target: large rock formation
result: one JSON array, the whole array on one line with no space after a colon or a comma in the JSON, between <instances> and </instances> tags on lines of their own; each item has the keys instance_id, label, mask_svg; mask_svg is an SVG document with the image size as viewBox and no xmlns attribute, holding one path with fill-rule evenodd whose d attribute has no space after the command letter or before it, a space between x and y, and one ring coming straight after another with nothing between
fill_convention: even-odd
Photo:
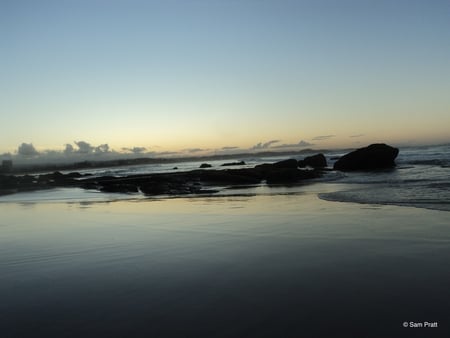
<instances>
[{"instance_id":1,"label":"large rock formation","mask_svg":"<svg viewBox=\"0 0 450 338\"><path fill-rule=\"evenodd\" d=\"M284 160L274 163L273 162L273 167L279 169L283 168L287 168L296 169L298 165L297 160L293 159L286 159L288 160Z\"/></svg>"},{"instance_id":2,"label":"large rock formation","mask_svg":"<svg viewBox=\"0 0 450 338\"><path fill-rule=\"evenodd\" d=\"M313 156L305 157L304 160L299 160L297 165L301 168L307 167L308 166L314 168L323 168L327 166L327 162L325 157L322 153L314 155Z\"/></svg>"},{"instance_id":3,"label":"large rock formation","mask_svg":"<svg viewBox=\"0 0 450 338\"><path fill-rule=\"evenodd\" d=\"M399 151L398 149L385 144L372 144L367 147L358 149L343 156L337 161L335 162L334 167L335 170L346 171L369 170L375 170L395 167L395 159L397 156Z\"/></svg>"}]
</instances>

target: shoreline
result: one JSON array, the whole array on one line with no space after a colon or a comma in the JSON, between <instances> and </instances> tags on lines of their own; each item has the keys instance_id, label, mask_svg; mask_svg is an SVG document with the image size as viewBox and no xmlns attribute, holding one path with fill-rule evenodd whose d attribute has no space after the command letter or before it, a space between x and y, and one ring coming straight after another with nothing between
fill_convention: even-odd
<instances>
[{"instance_id":1,"label":"shoreline","mask_svg":"<svg viewBox=\"0 0 450 338\"><path fill-rule=\"evenodd\" d=\"M369 201L365 202L341 198L328 197L335 194L344 193L355 189L353 184L331 180L314 180L288 185L284 184L270 185L263 184L244 186L238 186L218 187L213 192L197 194L147 195L135 193L126 193L91 191L77 187L56 187L45 190L23 192L12 195L0 196L0 204L21 204L25 205L36 204L72 204L86 206L114 203L131 203L162 202L174 200L186 201L223 199L270 197L285 196L296 196L301 197L307 195L324 202L332 204L354 205L356 207L369 209L387 207L409 208L427 210L437 212L450 212L448 209L443 209L427 205L417 205L405 203L385 203Z\"/></svg>"}]
</instances>

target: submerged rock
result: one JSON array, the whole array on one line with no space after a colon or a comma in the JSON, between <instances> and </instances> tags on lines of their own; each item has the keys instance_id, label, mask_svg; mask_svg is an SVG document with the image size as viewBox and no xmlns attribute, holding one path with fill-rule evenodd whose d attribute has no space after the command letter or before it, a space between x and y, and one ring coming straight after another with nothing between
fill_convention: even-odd
<instances>
[{"instance_id":1,"label":"submerged rock","mask_svg":"<svg viewBox=\"0 0 450 338\"><path fill-rule=\"evenodd\" d=\"M334 169L342 171L372 170L383 169L395 167L395 159L399 153L399 149L385 144L372 144L366 147L358 149L343 156L334 164Z\"/></svg>"},{"instance_id":2,"label":"submerged rock","mask_svg":"<svg viewBox=\"0 0 450 338\"><path fill-rule=\"evenodd\" d=\"M138 192L138 188L137 186L133 184L122 183L118 183L116 184L107 184L103 185L100 189L100 191L106 192L123 193L136 193Z\"/></svg>"},{"instance_id":3,"label":"submerged rock","mask_svg":"<svg viewBox=\"0 0 450 338\"><path fill-rule=\"evenodd\" d=\"M311 156L307 157L306 157L302 160L298 160L298 165L301 169L308 166L314 168L323 168L327 166L327 162L325 157L322 153Z\"/></svg>"},{"instance_id":4,"label":"submerged rock","mask_svg":"<svg viewBox=\"0 0 450 338\"><path fill-rule=\"evenodd\" d=\"M231 162L222 164L221 166L232 166L243 165L247 164L243 161L239 161L235 162Z\"/></svg>"}]
</instances>

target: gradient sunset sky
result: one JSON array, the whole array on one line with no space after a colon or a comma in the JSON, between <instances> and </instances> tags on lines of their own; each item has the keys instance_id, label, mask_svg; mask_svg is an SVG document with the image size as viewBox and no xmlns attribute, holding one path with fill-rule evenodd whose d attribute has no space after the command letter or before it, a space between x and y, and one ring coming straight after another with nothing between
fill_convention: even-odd
<instances>
[{"instance_id":1,"label":"gradient sunset sky","mask_svg":"<svg viewBox=\"0 0 450 338\"><path fill-rule=\"evenodd\" d=\"M378 0L245 1L183 0L151 1L119 0L28 1L0 0L0 152L14 152L22 142L32 143L37 150L51 149L62 150L65 144L83 140L93 145L108 144L113 149L140 147L156 151L179 151L185 149L219 149L226 147L253 149L312 144L319 148L356 147L380 141L396 145L450 142L450 1Z\"/></svg>"}]
</instances>

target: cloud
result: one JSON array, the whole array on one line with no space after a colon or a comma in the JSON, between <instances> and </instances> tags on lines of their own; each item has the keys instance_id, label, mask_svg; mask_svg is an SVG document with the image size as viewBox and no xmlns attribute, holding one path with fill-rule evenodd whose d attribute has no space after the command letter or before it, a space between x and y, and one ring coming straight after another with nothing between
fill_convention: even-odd
<instances>
[{"instance_id":1,"label":"cloud","mask_svg":"<svg viewBox=\"0 0 450 338\"><path fill-rule=\"evenodd\" d=\"M136 154L140 154L146 151L146 148L144 147L134 147L132 148L122 148L123 151L130 152Z\"/></svg>"},{"instance_id":2,"label":"cloud","mask_svg":"<svg viewBox=\"0 0 450 338\"><path fill-rule=\"evenodd\" d=\"M78 148L77 152L83 154L88 154L93 152L94 148L88 142L82 141L74 141L74 142L78 147Z\"/></svg>"},{"instance_id":3,"label":"cloud","mask_svg":"<svg viewBox=\"0 0 450 338\"><path fill-rule=\"evenodd\" d=\"M256 150L267 149L273 144L280 142L280 140L270 140L270 141L263 143L261 143L261 142L257 144L250 148L253 150Z\"/></svg>"},{"instance_id":4,"label":"cloud","mask_svg":"<svg viewBox=\"0 0 450 338\"><path fill-rule=\"evenodd\" d=\"M26 144L28 143L23 143L18 147L18 151L17 151L19 155L28 156L34 156L39 155L39 153L34 147L32 143Z\"/></svg>"},{"instance_id":5,"label":"cloud","mask_svg":"<svg viewBox=\"0 0 450 338\"><path fill-rule=\"evenodd\" d=\"M237 149L240 147L232 146L224 146L226 147L222 147L221 150L232 150Z\"/></svg>"},{"instance_id":6,"label":"cloud","mask_svg":"<svg viewBox=\"0 0 450 338\"><path fill-rule=\"evenodd\" d=\"M64 152L63 150L64 154L69 155L73 153L74 151L74 147L70 144L66 144L65 147Z\"/></svg>"},{"instance_id":7,"label":"cloud","mask_svg":"<svg viewBox=\"0 0 450 338\"><path fill-rule=\"evenodd\" d=\"M353 138L358 138L364 136L364 134L357 134L355 135L351 135L348 137Z\"/></svg>"},{"instance_id":8,"label":"cloud","mask_svg":"<svg viewBox=\"0 0 450 338\"><path fill-rule=\"evenodd\" d=\"M195 153L200 152L208 150L209 149L195 148L188 148L186 149L181 150L184 152L193 153Z\"/></svg>"},{"instance_id":9,"label":"cloud","mask_svg":"<svg viewBox=\"0 0 450 338\"><path fill-rule=\"evenodd\" d=\"M161 152L155 153L155 155L160 156L164 156L175 155L180 154L179 152L165 151Z\"/></svg>"},{"instance_id":10,"label":"cloud","mask_svg":"<svg viewBox=\"0 0 450 338\"><path fill-rule=\"evenodd\" d=\"M337 135L319 135L321 136L317 136L312 139L314 141L320 141L329 139L336 136Z\"/></svg>"},{"instance_id":11,"label":"cloud","mask_svg":"<svg viewBox=\"0 0 450 338\"><path fill-rule=\"evenodd\" d=\"M303 147L313 146L315 144L311 143L307 142L308 141L301 140L298 144L298 146Z\"/></svg>"},{"instance_id":12,"label":"cloud","mask_svg":"<svg viewBox=\"0 0 450 338\"><path fill-rule=\"evenodd\" d=\"M102 154L110 152L109 151L109 145L107 144L102 144L94 148L94 152L98 154Z\"/></svg>"},{"instance_id":13,"label":"cloud","mask_svg":"<svg viewBox=\"0 0 450 338\"><path fill-rule=\"evenodd\" d=\"M311 143L307 142L307 141L302 140L298 143L294 144L283 144L272 147L278 149L287 148L299 148L312 146L315 144Z\"/></svg>"}]
</instances>

